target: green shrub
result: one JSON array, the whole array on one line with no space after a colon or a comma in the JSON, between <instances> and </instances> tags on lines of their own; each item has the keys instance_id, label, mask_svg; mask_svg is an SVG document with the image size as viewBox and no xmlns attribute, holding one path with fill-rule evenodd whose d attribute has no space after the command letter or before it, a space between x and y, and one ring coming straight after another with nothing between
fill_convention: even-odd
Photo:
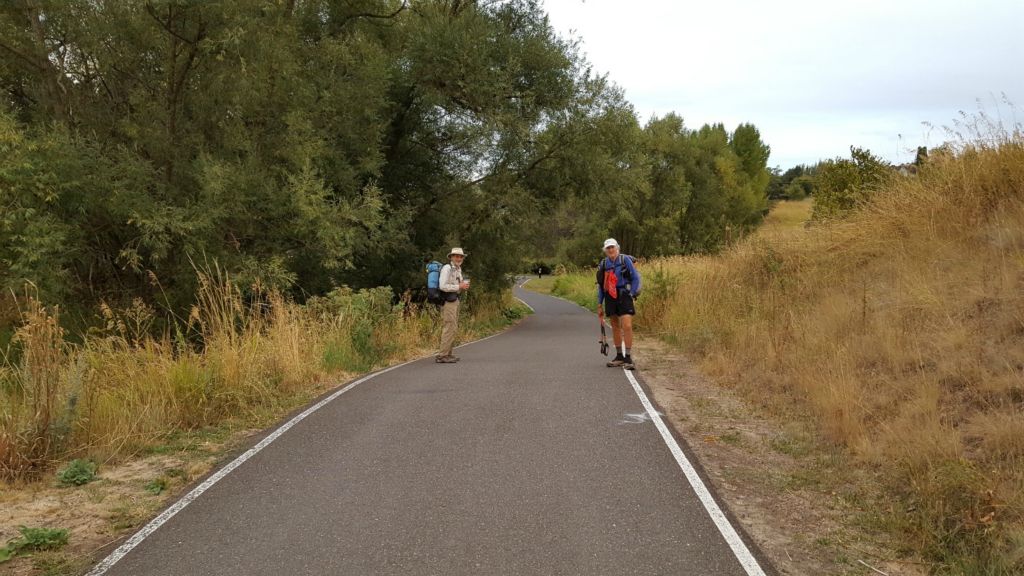
<instances>
[{"instance_id":1,"label":"green shrub","mask_svg":"<svg viewBox=\"0 0 1024 576\"><path fill-rule=\"evenodd\" d=\"M12 540L4 547L0 549L0 562L4 562L23 552L54 550L58 549L67 544L70 532L66 529L38 528L30 528L22 525L19 529L21 536Z\"/></svg>"},{"instance_id":2,"label":"green shrub","mask_svg":"<svg viewBox=\"0 0 1024 576\"><path fill-rule=\"evenodd\" d=\"M506 321L513 322L522 318L530 314L529 309L523 306L511 306L502 308L502 314Z\"/></svg>"},{"instance_id":3,"label":"green shrub","mask_svg":"<svg viewBox=\"0 0 1024 576\"><path fill-rule=\"evenodd\" d=\"M317 316L323 319L336 319L344 329L328 342L323 355L323 365L330 368L342 368L358 371L368 370L393 351L389 339L378 336L386 332L400 318L401 308L393 305L394 295L390 287L379 287L354 291L348 287L344 286L333 290L322 297L311 298L307 303L308 308Z\"/></svg>"},{"instance_id":4,"label":"green shrub","mask_svg":"<svg viewBox=\"0 0 1024 576\"><path fill-rule=\"evenodd\" d=\"M838 158L822 164L817 175L817 187L815 191L814 219L819 220L841 217L847 214L870 197L873 191L880 187L891 173L888 164L867 150L851 147L851 159Z\"/></svg>"},{"instance_id":5,"label":"green shrub","mask_svg":"<svg viewBox=\"0 0 1024 576\"><path fill-rule=\"evenodd\" d=\"M22 549L34 551L41 550L52 550L57 549L67 544L70 532L66 529L38 528L31 528L22 526L18 529L21 533Z\"/></svg>"},{"instance_id":6,"label":"green shrub","mask_svg":"<svg viewBox=\"0 0 1024 576\"><path fill-rule=\"evenodd\" d=\"M57 479L61 486L80 486L88 483L95 479L98 468L97 464L91 460L83 459L75 459L57 473Z\"/></svg>"},{"instance_id":7,"label":"green shrub","mask_svg":"<svg viewBox=\"0 0 1024 576\"><path fill-rule=\"evenodd\" d=\"M806 198L814 193L814 189L816 185L816 181L812 176L806 175L796 177L784 190L780 198L793 201L798 201Z\"/></svg>"},{"instance_id":8,"label":"green shrub","mask_svg":"<svg viewBox=\"0 0 1024 576\"><path fill-rule=\"evenodd\" d=\"M165 477L161 476L148 482L144 487L147 492L153 495L158 495L167 489L168 483Z\"/></svg>"}]
</instances>

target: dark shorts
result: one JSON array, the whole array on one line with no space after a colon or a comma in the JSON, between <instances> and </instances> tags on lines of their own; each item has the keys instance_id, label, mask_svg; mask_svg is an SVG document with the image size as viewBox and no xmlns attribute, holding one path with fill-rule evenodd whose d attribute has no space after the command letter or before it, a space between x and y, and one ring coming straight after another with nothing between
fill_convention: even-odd
<instances>
[{"instance_id":1,"label":"dark shorts","mask_svg":"<svg viewBox=\"0 0 1024 576\"><path fill-rule=\"evenodd\" d=\"M634 300L626 288L619 291L617 300L612 298L606 294L604 299L605 315L609 317L616 316L635 315Z\"/></svg>"}]
</instances>

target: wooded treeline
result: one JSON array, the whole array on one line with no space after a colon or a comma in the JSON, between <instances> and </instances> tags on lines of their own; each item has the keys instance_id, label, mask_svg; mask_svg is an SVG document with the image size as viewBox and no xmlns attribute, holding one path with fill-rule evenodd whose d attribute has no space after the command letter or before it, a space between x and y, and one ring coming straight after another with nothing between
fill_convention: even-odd
<instances>
[{"instance_id":1,"label":"wooded treeline","mask_svg":"<svg viewBox=\"0 0 1024 576\"><path fill-rule=\"evenodd\" d=\"M342 285L407 287L422 284L422 259L458 242L472 250L469 266L479 285L495 288L527 259L542 257L583 264L594 261L600 239L613 234L638 256L712 250L756 226L766 206L768 149L754 126L687 128L675 114L641 123L619 89L592 71L573 41L558 37L537 0L477 1L449 0L11 0L0 4L0 283L7 289L34 283L44 301L87 306L137 297L179 308L192 302L197 267L215 262L245 286L257 281L304 297Z\"/></svg>"}]
</instances>

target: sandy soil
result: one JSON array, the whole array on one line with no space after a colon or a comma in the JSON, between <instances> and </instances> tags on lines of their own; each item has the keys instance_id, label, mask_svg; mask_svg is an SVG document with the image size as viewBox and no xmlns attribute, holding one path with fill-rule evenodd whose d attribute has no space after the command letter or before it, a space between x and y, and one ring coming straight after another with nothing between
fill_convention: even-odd
<instances>
[{"instance_id":1,"label":"sandy soil","mask_svg":"<svg viewBox=\"0 0 1024 576\"><path fill-rule=\"evenodd\" d=\"M674 428L688 443L717 488L717 492L776 567L783 575L863 575L918 576L926 573L919 564L897 559L881 534L873 533L865 519L864 511L858 506L856 482L870 481L860 477L851 482L850 472L841 469L841 461L817 445L799 424L770 421L725 388L713 384L697 370L685 356L648 337L635 345L641 374Z\"/></svg>"},{"instance_id":2,"label":"sandy soil","mask_svg":"<svg viewBox=\"0 0 1024 576\"><path fill-rule=\"evenodd\" d=\"M69 575L82 573L100 549L133 531L151 518L172 499L178 497L192 482L210 470L230 447L236 446L257 431L245 429L223 437L205 438L201 436L169 445L162 453L136 458L117 465L100 466L97 479L81 487L59 487L53 476L22 486L0 485L0 542L4 543L17 536L19 526L62 528L70 530L69 544L62 550L21 556L0 565L0 575Z\"/></svg>"}]
</instances>

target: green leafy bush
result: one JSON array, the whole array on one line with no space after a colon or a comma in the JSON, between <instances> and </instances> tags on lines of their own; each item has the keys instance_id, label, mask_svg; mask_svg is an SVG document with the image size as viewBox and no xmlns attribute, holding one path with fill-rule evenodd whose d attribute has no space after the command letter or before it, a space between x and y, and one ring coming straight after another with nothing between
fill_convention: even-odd
<instances>
[{"instance_id":1,"label":"green leafy bush","mask_svg":"<svg viewBox=\"0 0 1024 576\"><path fill-rule=\"evenodd\" d=\"M506 321L513 321L521 319L529 314L529 309L523 306L511 306L502 308L502 314Z\"/></svg>"},{"instance_id":2,"label":"green leafy bush","mask_svg":"<svg viewBox=\"0 0 1024 576\"><path fill-rule=\"evenodd\" d=\"M20 553L25 552L52 550L58 549L67 544L70 532L66 529L38 528L31 528L22 525L19 529L21 536L12 540L4 547L0 549L0 563L11 559Z\"/></svg>"},{"instance_id":3,"label":"green leafy bush","mask_svg":"<svg viewBox=\"0 0 1024 576\"><path fill-rule=\"evenodd\" d=\"M83 459L75 459L57 473L57 479L61 486L80 486L88 483L95 479L98 468L97 464L91 460Z\"/></svg>"},{"instance_id":4,"label":"green leafy bush","mask_svg":"<svg viewBox=\"0 0 1024 576\"><path fill-rule=\"evenodd\" d=\"M325 296L310 298L307 305L316 317L325 320L335 321L342 330L328 344L324 353L324 366L356 370L367 370L393 351L393 344L382 336L389 333L401 316L403 308L394 305L394 295L392 289L387 286L358 290L343 286L330 291Z\"/></svg>"},{"instance_id":5,"label":"green leafy bush","mask_svg":"<svg viewBox=\"0 0 1024 576\"><path fill-rule=\"evenodd\" d=\"M147 492L153 495L158 495L167 489L168 483L165 477L161 476L152 480L145 485L144 488Z\"/></svg>"},{"instance_id":6,"label":"green leafy bush","mask_svg":"<svg viewBox=\"0 0 1024 576\"><path fill-rule=\"evenodd\" d=\"M851 158L831 160L822 164L818 173L813 217L818 220L841 217L847 214L870 197L871 193L882 185L891 172L887 163L867 150L851 146Z\"/></svg>"}]
</instances>

